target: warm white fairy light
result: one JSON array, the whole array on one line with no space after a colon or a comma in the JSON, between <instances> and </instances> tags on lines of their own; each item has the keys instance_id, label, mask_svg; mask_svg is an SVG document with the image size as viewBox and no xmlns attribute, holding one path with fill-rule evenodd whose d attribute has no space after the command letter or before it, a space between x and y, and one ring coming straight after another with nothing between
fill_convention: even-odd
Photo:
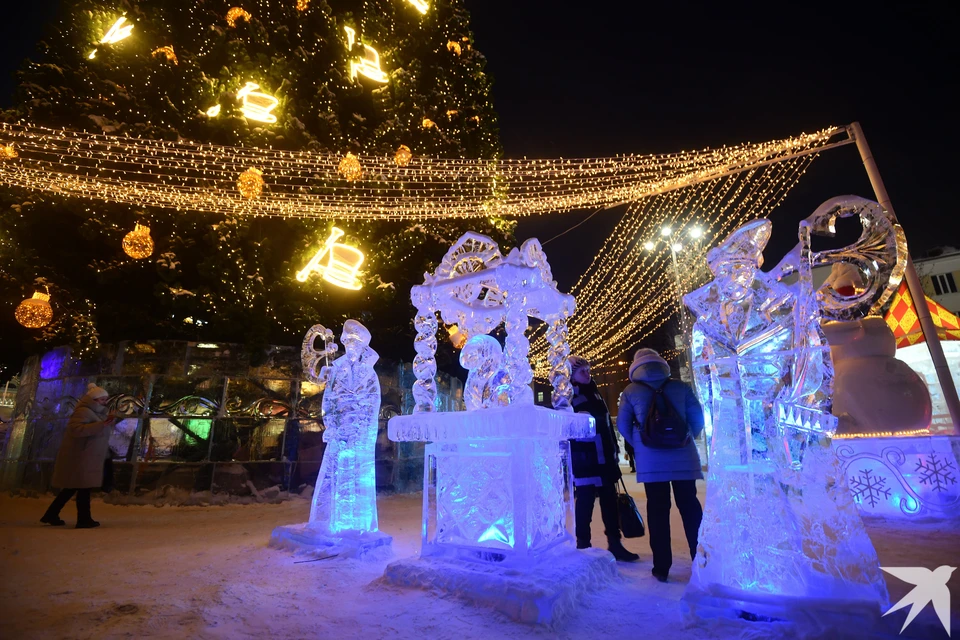
<instances>
[{"instance_id":1,"label":"warm white fairy light","mask_svg":"<svg viewBox=\"0 0 960 640\"><path fill-rule=\"evenodd\" d=\"M121 16L110 28L100 40L98 44L113 44L122 40L130 36L134 26L133 24L125 24L127 20L125 16ZM88 56L89 59L94 59L97 51L95 48Z\"/></svg>"},{"instance_id":2,"label":"warm white fairy light","mask_svg":"<svg viewBox=\"0 0 960 640\"><path fill-rule=\"evenodd\" d=\"M230 215L253 215L350 220L456 218L496 215L508 217L602 207L637 201L746 172L849 140L831 141L842 130L833 129L773 142L661 155L633 155L591 159L504 159L494 160L418 158L416 163L399 167L394 153L377 156L357 154L365 177L349 183L337 173L341 158L337 154L223 146L58 130L29 125L0 123L0 141L15 146L20 157L0 164L0 181L7 185L126 204ZM270 176L270 190L258 198L246 200L235 197L237 176L251 166Z\"/></svg>"}]
</instances>

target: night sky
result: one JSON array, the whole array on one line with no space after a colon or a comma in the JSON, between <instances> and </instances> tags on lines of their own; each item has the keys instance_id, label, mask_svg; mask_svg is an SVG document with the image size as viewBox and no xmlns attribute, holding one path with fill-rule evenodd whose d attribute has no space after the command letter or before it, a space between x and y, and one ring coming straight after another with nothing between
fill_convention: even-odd
<instances>
[{"instance_id":1,"label":"night sky","mask_svg":"<svg viewBox=\"0 0 960 640\"><path fill-rule=\"evenodd\" d=\"M815 6L808 3L738 3L558 2L467 0L477 48L486 54L507 157L585 157L632 153L664 153L752 141L760 142L860 120L915 256L939 245L960 245L960 216L953 210L957 138L953 117L957 111L957 13L947 2L843 3ZM770 266L796 241L796 224L829 197L851 194L874 197L854 145L824 153L773 217L775 234L766 254ZM20 2L0 44L0 106L10 104L14 71L23 57L30 55L56 2ZM545 247L562 289L587 267L623 208L607 211ZM534 236L546 241L584 219L591 211L525 219L519 226L519 239Z\"/></svg>"}]
</instances>

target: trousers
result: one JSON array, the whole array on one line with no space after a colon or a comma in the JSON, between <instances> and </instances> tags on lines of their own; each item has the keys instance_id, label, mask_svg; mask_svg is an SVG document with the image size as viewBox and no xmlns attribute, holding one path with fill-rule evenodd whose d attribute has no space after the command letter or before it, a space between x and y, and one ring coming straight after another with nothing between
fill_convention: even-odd
<instances>
[{"instance_id":1,"label":"trousers","mask_svg":"<svg viewBox=\"0 0 960 640\"><path fill-rule=\"evenodd\" d=\"M653 573L666 576L672 565L672 552L670 522L671 501L670 496L670 486L673 485L673 494L682 520L691 558L695 558L698 541L698 533L703 514L701 505L697 497L696 480L678 480L680 481L644 482L647 504L647 522L649 541L653 557Z\"/></svg>"},{"instance_id":2,"label":"trousers","mask_svg":"<svg viewBox=\"0 0 960 640\"><path fill-rule=\"evenodd\" d=\"M575 533L578 544L584 546L590 543L591 535L591 524L595 501L599 497L601 516L605 529L605 534L609 542L616 542L621 539L617 506L617 495L615 486L605 484L600 486L592 485L584 485L576 486L574 490L575 502Z\"/></svg>"},{"instance_id":3,"label":"trousers","mask_svg":"<svg viewBox=\"0 0 960 640\"><path fill-rule=\"evenodd\" d=\"M91 488L82 488L80 489L63 489L59 492L50 505L45 515L56 518L59 517L60 512L73 495L76 494L76 501L78 522L83 522L91 520L91 510L90 506Z\"/></svg>"}]
</instances>

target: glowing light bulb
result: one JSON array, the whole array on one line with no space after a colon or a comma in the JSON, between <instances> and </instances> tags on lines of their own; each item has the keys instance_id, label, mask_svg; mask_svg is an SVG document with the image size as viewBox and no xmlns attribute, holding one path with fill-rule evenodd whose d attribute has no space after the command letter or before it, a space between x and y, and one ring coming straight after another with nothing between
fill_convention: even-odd
<instances>
[{"instance_id":1,"label":"glowing light bulb","mask_svg":"<svg viewBox=\"0 0 960 640\"><path fill-rule=\"evenodd\" d=\"M655 247L655 243L651 241L647 241L643 243L643 248L647 251L653 251Z\"/></svg>"},{"instance_id":2,"label":"glowing light bulb","mask_svg":"<svg viewBox=\"0 0 960 640\"><path fill-rule=\"evenodd\" d=\"M692 239L698 239L702 237L703 233L702 229L699 227L694 227L690 230L689 234Z\"/></svg>"},{"instance_id":3,"label":"glowing light bulb","mask_svg":"<svg viewBox=\"0 0 960 640\"><path fill-rule=\"evenodd\" d=\"M671 245L671 247L672 251L677 252L679 252L683 250L683 245L680 243L675 243Z\"/></svg>"},{"instance_id":4,"label":"glowing light bulb","mask_svg":"<svg viewBox=\"0 0 960 640\"><path fill-rule=\"evenodd\" d=\"M663 227L661 230L661 234L663 237L667 237L671 235L672 233L672 228L668 226L667 227Z\"/></svg>"},{"instance_id":5,"label":"glowing light bulb","mask_svg":"<svg viewBox=\"0 0 960 640\"><path fill-rule=\"evenodd\" d=\"M416 8L421 14L425 14L429 7L429 3L425 0L407 0L408 4L409 4Z\"/></svg>"}]
</instances>

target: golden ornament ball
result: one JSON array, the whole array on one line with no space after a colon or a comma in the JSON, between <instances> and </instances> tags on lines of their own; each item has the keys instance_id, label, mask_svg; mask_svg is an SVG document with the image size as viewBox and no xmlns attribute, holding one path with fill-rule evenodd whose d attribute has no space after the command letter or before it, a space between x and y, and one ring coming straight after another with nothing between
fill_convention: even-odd
<instances>
[{"instance_id":1,"label":"golden ornament ball","mask_svg":"<svg viewBox=\"0 0 960 640\"><path fill-rule=\"evenodd\" d=\"M226 21L230 27L236 27L236 20L241 19L248 22L252 19L252 15L247 11L239 7L231 7L226 14Z\"/></svg>"},{"instance_id":2,"label":"golden ornament ball","mask_svg":"<svg viewBox=\"0 0 960 640\"><path fill-rule=\"evenodd\" d=\"M462 51L462 47L458 42L450 40L447 44L447 49L452 52L456 54L457 56L461 55Z\"/></svg>"},{"instance_id":3,"label":"golden ornament ball","mask_svg":"<svg viewBox=\"0 0 960 640\"><path fill-rule=\"evenodd\" d=\"M428 118L423 118L422 123L422 127L427 129L432 128L436 126L435 122Z\"/></svg>"},{"instance_id":4,"label":"golden ornament ball","mask_svg":"<svg viewBox=\"0 0 960 640\"><path fill-rule=\"evenodd\" d=\"M261 171L255 168L249 168L241 173L236 184L241 195L248 199L255 199L261 195L264 185L263 175Z\"/></svg>"},{"instance_id":5,"label":"golden ornament ball","mask_svg":"<svg viewBox=\"0 0 960 640\"><path fill-rule=\"evenodd\" d=\"M338 167L339 172L347 181L356 181L362 177L362 168L358 159L358 158L351 153L347 153L341 160Z\"/></svg>"},{"instance_id":6,"label":"golden ornament ball","mask_svg":"<svg viewBox=\"0 0 960 640\"><path fill-rule=\"evenodd\" d=\"M19 156L13 144L0 144L0 158L15 158Z\"/></svg>"},{"instance_id":7,"label":"golden ornament ball","mask_svg":"<svg viewBox=\"0 0 960 640\"><path fill-rule=\"evenodd\" d=\"M122 243L123 249L127 255L135 259L143 259L151 256L154 249L154 243L150 235L150 228L139 224L135 224L135 229L127 234L124 238Z\"/></svg>"},{"instance_id":8,"label":"golden ornament ball","mask_svg":"<svg viewBox=\"0 0 960 640\"><path fill-rule=\"evenodd\" d=\"M404 167L408 165L412 159L413 155L409 147L402 145L397 150L395 156L395 161L398 167Z\"/></svg>"},{"instance_id":9,"label":"golden ornament ball","mask_svg":"<svg viewBox=\"0 0 960 640\"><path fill-rule=\"evenodd\" d=\"M34 329L43 327L50 323L53 317L53 311L49 302L50 297L47 293L35 292L32 297L24 300L18 306L15 311L15 318L23 327Z\"/></svg>"}]
</instances>

